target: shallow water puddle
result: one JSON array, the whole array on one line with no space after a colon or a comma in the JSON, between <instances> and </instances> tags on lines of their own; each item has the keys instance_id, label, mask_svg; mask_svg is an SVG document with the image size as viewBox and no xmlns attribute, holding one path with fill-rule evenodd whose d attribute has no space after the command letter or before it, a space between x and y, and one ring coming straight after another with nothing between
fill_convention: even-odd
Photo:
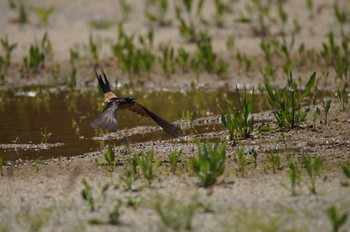
<instances>
[{"instance_id":1,"label":"shallow water puddle","mask_svg":"<svg viewBox=\"0 0 350 232\"><path fill-rule=\"evenodd\" d=\"M119 132L102 143L101 136L97 131L91 127L90 123L102 109L100 103L104 99L98 91L60 90L56 88L50 89L24 90L13 92L4 92L0 94L0 155L3 155L5 161L24 160L34 160L80 155L92 151L98 150L100 146L108 144L117 145L128 143L136 143L161 139L166 140L171 139L170 135L159 129L151 119L141 117L129 111L118 111ZM183 93L162 91L152 92L137 91L132 94L137 101L167 120L173 122L180 119L180 111L197 111L197 118L212 115L221 115L221 110L225 112L227 108L227 99L232 100L237 104L235 91L224 88L215 91L195 90ZM261 97L256 96L256 110L266 109L266 102L263 102ZM198 133L208 132L211 127L205 126Z\"/></svg>"}]
</instances>

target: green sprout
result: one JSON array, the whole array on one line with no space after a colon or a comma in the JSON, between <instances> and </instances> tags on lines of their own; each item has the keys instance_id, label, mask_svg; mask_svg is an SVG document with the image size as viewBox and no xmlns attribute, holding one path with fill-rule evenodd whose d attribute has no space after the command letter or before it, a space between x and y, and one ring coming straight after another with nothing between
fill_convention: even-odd
<instances>
[{"instance_id":1,"label":"green sprout","mask_svg":"<svg viewBox=\"0 0 350 232\"><path fill-rule=\"evenodd\" d=\"M240 172L244 177L245 171L245 167L247 160L246 155L244 153L243 149L238 149L238 150L235 157L236 162L238 169L237 167L238 172Z\"/></svg>"},{"instance_id":2,"label":"green sprout","mask_svg":"<svg viewBox=\"0 0 350 232\"><path fill-rule=\"evenodd\" d=\"M94 198L92 194L92 189L88 182L84 179L83 178L83 182L82 182L84 187L81 193L84 200L85 201L88 203L91 212L95 211L95 202Z\"/></svg>"},{"instance_id":3,"label":"green sprout","mask_svg":"<svg viewBox=\"0 0 350 232\"><path fill-rule=\"evenodd\" d=\"M348 103L349 93L347 87L347 85L345 84L343 84L338 88L337 93L338 99L340 100L341 106L341 110L344 112L346 108Z\"/></svg>"},{"instance_id":4,"label":"green sprout","mask_svg":"<svg viewBox=\"0 0 350 232\"><path fill-rule=\"evenodd\" d=\"M177 166L180 160L180 158L182 154L182 149L178 150L180 151L174 151L170 154L169 159L170 164L172 173L175 174L176 170L177 170Z\"/></svg>"},{"instance_id":5,"label":"green sprout","mask_svg":"<svg viewBox=\"0 0 350 232\"><path fill-rule=\"evenodd\" d=\"M324 116L325 124L329 123L328 122L328 114L331 104L331 100L323 100L323 106Z\"/></svg>"},{"instance_id":6,"label":"green sprout","mask_svg":"<svg viewBox=\"0 0 350 232\"><path fill-rule=\"evenodd\" d=\"M288 175L290 182L290 190L293 196L296 195L296 185L299 184L300 184L301 176L300 170L294 161L289 157L288 158Z\"/></svg>"},{"instance_id":7,"label":"green sprout","mask_svg":"<svg viewBox=\"0 0 350 232\"><path fill-rule=\"evenodd\" d=\"M56 7L57 6L53 5L48 8L42 7L37 7L36 9L36 13L37 15L40 19L42 23L46 25L48 23L49 19L54 11L55 11Z\"/></svg>"},{"instance_id":8,"label":"green sprout","mask_svg":"<svg viewBox=\"0 0 350 232\"><path fill-rule=\"evenodd\" d=\"M244 139L248 138L253 130L254 122L254 118L252 113L254 105L254 88L252 96L248 99L247 95L247 91L245 87L244 88L243 95L241 96L238 90L238 87L236 86L237 97L239 104L239 109L234 108L230 110L231 114L229 113L226 115L221 115L221 120L224 125L229 131L230 140L235 141L240 137ZM228 100L228 104L232 106L234 104Z\"/></svg>"},{"instance_id":9,"label":"green sprout","mask_svg":"<svg viewBox=\"0 0 350 232\"><path fill-rule=\"evenodd\" d=\"M269 164L273 171L273 174L277 173L276 172L276 170L280 170L281 168L281 159L279 155L277 154L275 154L271 151L267 156L267 163Z\"/></svg>"},{"instance_id":10,"label":"green sprout","mask_svg":"<svg viewBox=\"0 0 350 232\"><path fill-rule=\"evenodd\" d=\"M8 67L11 63L11 57L12 53L17 46L17 43L11 44L10 43L7 36L6 36L2 38L1 37L0 41L3 49L5 53L4 60L5 67Z\"/></svg>"},{"instance_id":11,"label":"green sprout","mask_svg":"<svg viewBox=\"0 0 350 232\"><path fill-rule=\"evenodd\" d=\"M332 224L332 231L335 232L339 232L342 226L345 225L346 221L347 221L348 215L347 213L343 213L342 215L338 215L338 213L336 207L332 206L333 207L329 207L326 211L326 213L329 219Z\"/></svg>"},{"instance_id":12,"label":"green sprout","mask_svg":"<svg viewBox=\"0 0 350 232\"><path fill-rule=\"evenodd\" d=\"M166 15L169 8L169 4L168 0L148 0L147 2L146 0L145 14L148 20L152 23L154 23L160 26L166 26L170 24L171 23L166 20Z\"/></svg>"},{"instance_id":13,"label":"green sprout","mask_svg":"<svg viewBox=\"0 0 350 232\"><path fill-rule=\"evenodd\" d=\"M220 176L224 173L226 157L225 153L226 149L226 145L224 143L221 147L217 142L214 146L212 144L208 143L201 145L199 143L197 144L198 150L198 157L191 157L191 158L188 164L191 169L200 180L199 185L203 187L209 187L215 184Z\"/></svg>"},{"instance_id":14,"label":"green sprout","mask_svg":"<svg viewBox=\"0 0 350 232\"><path fill-rule=\"evenodd\" d=\"M148 151L150 152L147 152L146 156L137 156L136 160L137 164L140 168L144 177L144 178L148 180L148 184L151 185L152 183L152 181L156 176L154 172L156 167L159 165L159 161L153 162L154 153L152 151Z\"/></svg>"},{"instance_id":15,"label":"green sprout","mask_svg":"<svg viewBox=\"0 0 350 232\"><path fill-rule=\"evenodd\" d=\"M108 166L110 171L113 171L113 167L116 166L116 155L114 151L111 146L108 146L108 147L104 155L107 165Z\"/></svg>"},{"instance_id":16,"label":"green sprout","mask_svg":"<svg viewBox=\"0 0 350 232\"><path fill-rule=\"evenodd\" d=\"M310 182L309 189L312 194L316 194L316 181L318 176L319 176L322 169L321 157L318 156L314 157L308 157L304 155L303 155L302 159L304 169L305 168L307 173L310 180Z\"/></svg>"},{"instance_id":17,"label":"green sprout","mask_svg":"<svg viewBox=\"0 0 350 232\"><path fill-rule=\"evenodd\" d=\"M305 120L307 115L310 110L310 107L306 107L305 109L302 109L301 105L305 98L310 95L314 86L316 77L316 71L311 76L306 86L304 91L300 94L298 94L298 87L296 83L293 79L291 73L287 86L283 90L279 92L276 88L271 87L268 83L265 83L265 87L267 91L268 95L268 99L271 107L276 118L276 123L280 128L287 129L294 129L301 126Z\"/></svg>"},{"instance_id":18,"label":"green sprout","mask_svg":"<svg viewBox=\"0 0 350 232\"><path fill-rule=\"evenodd\" d=\"M198 204L196 199L192 199L189 203L184 203L183 200L178 200L173 197L169 197L169 198L165 200L163 196L159 196L157 200L156 200L154 204L154 208L156 212L160 218L164 226L171 229L175 231L188 230L192 229L192 220L194 215L198 208Z\"/></svg>"}]
</instances>

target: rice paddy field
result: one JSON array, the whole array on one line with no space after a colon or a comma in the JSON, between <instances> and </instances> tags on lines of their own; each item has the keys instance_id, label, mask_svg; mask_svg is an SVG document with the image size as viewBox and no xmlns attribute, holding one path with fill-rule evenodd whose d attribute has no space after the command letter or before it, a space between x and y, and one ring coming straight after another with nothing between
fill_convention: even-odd
<instances>
[{"instance_id":1,"label":"rice paddy field","mask_svg":"<svg viewBox=\"0 0 350 232\"><path fill-rule=\"evenodd\" d=\"M44 1L2 0L0 7L0 231L334 231L350 231L350 108L348 104L350 77L350 2L346 0L107 0ZM167 133L150 118L138 115L128 110L117 111L118 131L111 132L93 128L90 123L105 109L104 97L95 75L95 68L106 73L113 92L118 96L132 96L140 104L181 129L182 133L175 137Z\"/></svg>"}]
</instances>

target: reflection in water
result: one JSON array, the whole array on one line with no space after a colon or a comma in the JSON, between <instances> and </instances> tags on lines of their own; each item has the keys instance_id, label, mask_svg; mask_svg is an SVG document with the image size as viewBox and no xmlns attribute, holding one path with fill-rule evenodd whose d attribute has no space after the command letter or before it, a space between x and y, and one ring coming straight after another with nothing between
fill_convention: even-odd
<instances>
[{"instance_id":1,"label":"reflection in water","mask_svg":"<svg viewBox=\"0 0 350 232\"><path fill-rule=\"evenodd\" d=\"M100 132L90 127L90 123L101 111L103 98L98 91L77 90L73 91L61 91L57 89L38 89L32 91L2 92L0 96L0 155L4 155L4 160L27 160L46 159L54 157L80 155L87 152L97 150L100 146L100 141L92 139ZM140 103L170 122L180 119L180 112L185 110L197 112L197 118L210 115L219 115L222 111L226 112L227 106L226 102L228 98L237 105L235 92L227 89L220 89L212 92L201 90L196 90L184 93L178 92L166 92L162 91L156 92L134 92L133 96ZM129 111L118 111L119 130L129 129L141 126L157 126L152 120L141 117ZM132 143L171 138L165 131L158 130L152 133L138 134L120 140L109 140L108 144L119 145L127 142ZM44 146L46 150L37 145L44 141L50 144L60 144L56 146ZM256 97L256 111L267 107L260 107L259 99L264 99ZM18 148L12 147L18 143Z\"/></svg>"}]
</instances>

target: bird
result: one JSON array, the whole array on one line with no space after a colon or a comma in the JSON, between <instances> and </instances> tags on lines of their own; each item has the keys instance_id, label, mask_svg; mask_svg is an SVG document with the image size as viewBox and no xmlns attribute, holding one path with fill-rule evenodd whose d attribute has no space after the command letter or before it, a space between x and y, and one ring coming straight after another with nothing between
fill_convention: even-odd
<instances>
[{"instance_id":1,"label":"bird","mask_svg":"<svg viewBox=\"0 0 350 232\"><path fill-rule=\"evenodd\" d=\"M95 67L95 74L98 81L99 85L102 90L104 94L105 99L104 101L106 105L101 114L90 123L93 128L100 128L111 132L115 132L118 130L117 113L118 110L124 110L126 109L140 115L145 117L149 117L155 121L161 128L174 137L182 136L182 129L168 122L139 103L132 96L122 97L117 97L117 95L111 91L111 88L107 77L102 68L101 69L102 74L98 74L98 73Z\"/></svg>"}]
</instances>

